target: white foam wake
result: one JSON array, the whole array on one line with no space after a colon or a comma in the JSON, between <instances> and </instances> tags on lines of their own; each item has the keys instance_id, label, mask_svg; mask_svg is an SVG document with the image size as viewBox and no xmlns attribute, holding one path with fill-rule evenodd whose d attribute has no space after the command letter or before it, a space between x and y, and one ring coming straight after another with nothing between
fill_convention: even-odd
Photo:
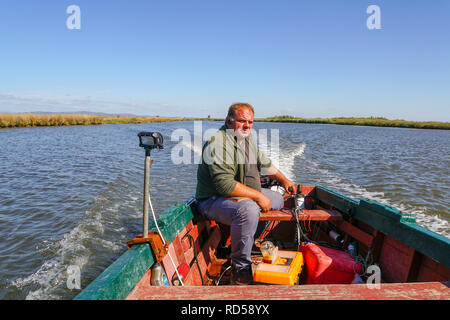
<instances>
[{"instance_id":1,"label":"white foam wake","mask_svg":"<svg viewBox=\"0 0 450 320\"><path fill-rule=\"evenodd\" d=\"M102 253L109 255L120 253L126 240L125 228L121 224L119 212L127 212L133 219L138 198L133 195L122 195L120 199L112 202L108 194L110 190L96 197L92 207L86 210L84 217L76 227L64 235L62 239L54 242L48 241L37 246L36 250L49 257L39 268L36 272L26 277L15 280L10 284L20 290L29 290L26 300L49 300L64 299L69 291L67 287L68 271L69 266L77 266L81 272L81 285L83 285L83 273L89 265L90 257L94 254ZM113 189L112 194L118 191Z\"/></svg>"},{"instance_id":2,"label":"white foam wake","mask_svg":"<svg viewBox=\"0 0 450 320\"><path fill-rule=\"evenodd\" d=\"M312 173L317 179L315 184L324 186L355 199L358 200L364 199L376 201L386 205L392 206L405 213L412 214L415 218L417 224L427 229L447 237L450 235L450 227L449 222L436 215L430 215L425 212L426 208L422 208L402 203L396 203L389 200L383 192L376 192L370 191L361 186L351 183L347 181L336 173L320 167L317 163L311 160L307 160L306 164L306 170L311 170L315 173Z\"/></svg>"},{"instance_id":3,"label":"white foam wake","mask_svg":"<svg viewBox=\"0 0 450 320\"><path fill-rule=\"evenodd\" d=\"M280 151L278 155L277 154L273 155L269 155L272 161L273 165L279 169L286 177L295 183L296 181L296 176L294 166L296 162L296 158L303 155L306 147L306 143L299 143L299 144L287 150Z\"/></svg>"}]
</instances>

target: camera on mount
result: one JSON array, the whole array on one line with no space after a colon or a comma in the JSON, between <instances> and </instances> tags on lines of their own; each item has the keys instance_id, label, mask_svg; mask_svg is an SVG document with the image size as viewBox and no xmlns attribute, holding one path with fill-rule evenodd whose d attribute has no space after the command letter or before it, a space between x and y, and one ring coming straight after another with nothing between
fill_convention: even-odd
<instances>
[{"instance_id":1,"label":"camera on mount","mask_svg":"<svg viewBox=\"0 0 450 320\"><path fill-rule=\"evenodd\" d=\"M140 132L138 135L140 142L139 146L149 150L157 148L159 149L163 149L163 136L158 132Z\"/></svg>"}]
</instances>

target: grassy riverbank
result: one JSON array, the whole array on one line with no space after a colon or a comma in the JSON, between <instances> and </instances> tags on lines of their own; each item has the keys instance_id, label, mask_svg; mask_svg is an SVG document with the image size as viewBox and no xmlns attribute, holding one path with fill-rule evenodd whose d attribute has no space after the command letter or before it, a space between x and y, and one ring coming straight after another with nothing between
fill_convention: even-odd
<instances>
[{"instance_id":1,"label":"grassy riverbank","mask_svg":"<svg viewBox=\"0 0 450 320\"><path fill-rule=\"evenodd\" d=\"M360 118L345 118L341 117L337 118L313 118L309 119L303 118L297 118L290 116L278 116L262 119L255 119L255 121L270 122L280 122L303 123L329 124L346 125L370 126L389 127L414 128L423 129L439 129L450 130L450 122L421 122L417 121L395 120L390 120L382 117Z\"/></svg>"},{"instance_id":2,"label":"grassy riverbank","mask_svg":"<svg viewBox=\"0 0 450 320\"><path fill-rule=\"evenodd\" d=\"M205 120L207 119L189 118L181 118L183 117L175 118L153 117L128 117L118 116L114 117L110 116L102 116L78 114L52 114L48 115L42 114L0 114L0 128L19 128L28 127L51 126L61 126L84 125L94 125L118 123L140 123L163 122L175 121L194 120Z\"/></svg>"},{"instance_id":3,"label":"grassy riverbank","mask_svg":"<svg viewBox=\"0 0 450 320\"><path fill-rule=\"evenodd\" d=\"M81 125L97 125L102 123L101 117L96 116L77 114L69 115L63 114L65 115L56 114L52 115L34 114L0 114L0 128L15 128L26 127L49 126Z\"/></svg>"},{"instance_id":4,"label":"grassy riverbank","mask_svg":"<svg viewBox=\"0 0 450 320\"><path fill-rule=\"evenodd\" d=\"M144 123L161 122L180 121L197 120L224 121L224 119L216 118L189 118L179 117L175 118L161 117L137 117L115 116L102 116L79 114L52 114L48 115L42 114L0 114L0 128L16 128L27 127L50 126L89 125L94 125L120 123ZM411 128L426 129L439 129L450 130L450 123L446 122L423 122L400 120L389 120L385 118L321 118L297 118L290 116L275 116L277 117L262 118L254 119L258 122L279 122L302 123L330 124L345 125L372 126Z\"/></svg>"}]
</instances>

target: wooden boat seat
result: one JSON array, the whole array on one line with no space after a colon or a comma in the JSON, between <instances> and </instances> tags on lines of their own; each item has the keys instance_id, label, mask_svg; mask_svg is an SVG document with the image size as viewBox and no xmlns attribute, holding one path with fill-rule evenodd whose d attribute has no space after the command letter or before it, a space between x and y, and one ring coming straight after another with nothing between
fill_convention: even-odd
<instances>
[{"instance_id":1,"label":"wooden boat seat","mask_svg":"<svg viewBox=\"0 0 450 320\"><path fill-rule=\"evenodd\" d=\"M329 210L320 208L315 210L303 209L298 213L298 217L299 221L342 221L342 215L338 211L334 210ZM260 217L260 221L288 221L295 220L292 214L288 211L273 210L266 212L261 212Z\"/></svg>"}]
</instances>

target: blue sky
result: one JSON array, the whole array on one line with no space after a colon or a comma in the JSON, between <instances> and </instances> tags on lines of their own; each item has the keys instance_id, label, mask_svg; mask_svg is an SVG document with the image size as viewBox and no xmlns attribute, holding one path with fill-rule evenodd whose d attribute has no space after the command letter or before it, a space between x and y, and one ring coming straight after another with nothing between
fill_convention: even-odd
<instances>
[{"instance_id":1,"label":"blue sky","mask_svg":"<svg viewBox=\"0 0 450 320\"><path fill-rule=\"evenodd\" d=\"M450 121L450 0L418 1L347 0L321 1L245 0L237 1L199 0L95 1L76 0L66 1L0 0L0 112L61 111L77 111L84 110L113 113L132 113L140 115L224 117L229 104L240 100L254 104L257 117L287 114L304 117L365 116L382 116L392 119ZM367 7L373 3L381 8L381 30L370 30L366 27ZM81 30L70 30L66 27L67 7L74 4L81 8Z\"/></svg>"}]
</instances>

